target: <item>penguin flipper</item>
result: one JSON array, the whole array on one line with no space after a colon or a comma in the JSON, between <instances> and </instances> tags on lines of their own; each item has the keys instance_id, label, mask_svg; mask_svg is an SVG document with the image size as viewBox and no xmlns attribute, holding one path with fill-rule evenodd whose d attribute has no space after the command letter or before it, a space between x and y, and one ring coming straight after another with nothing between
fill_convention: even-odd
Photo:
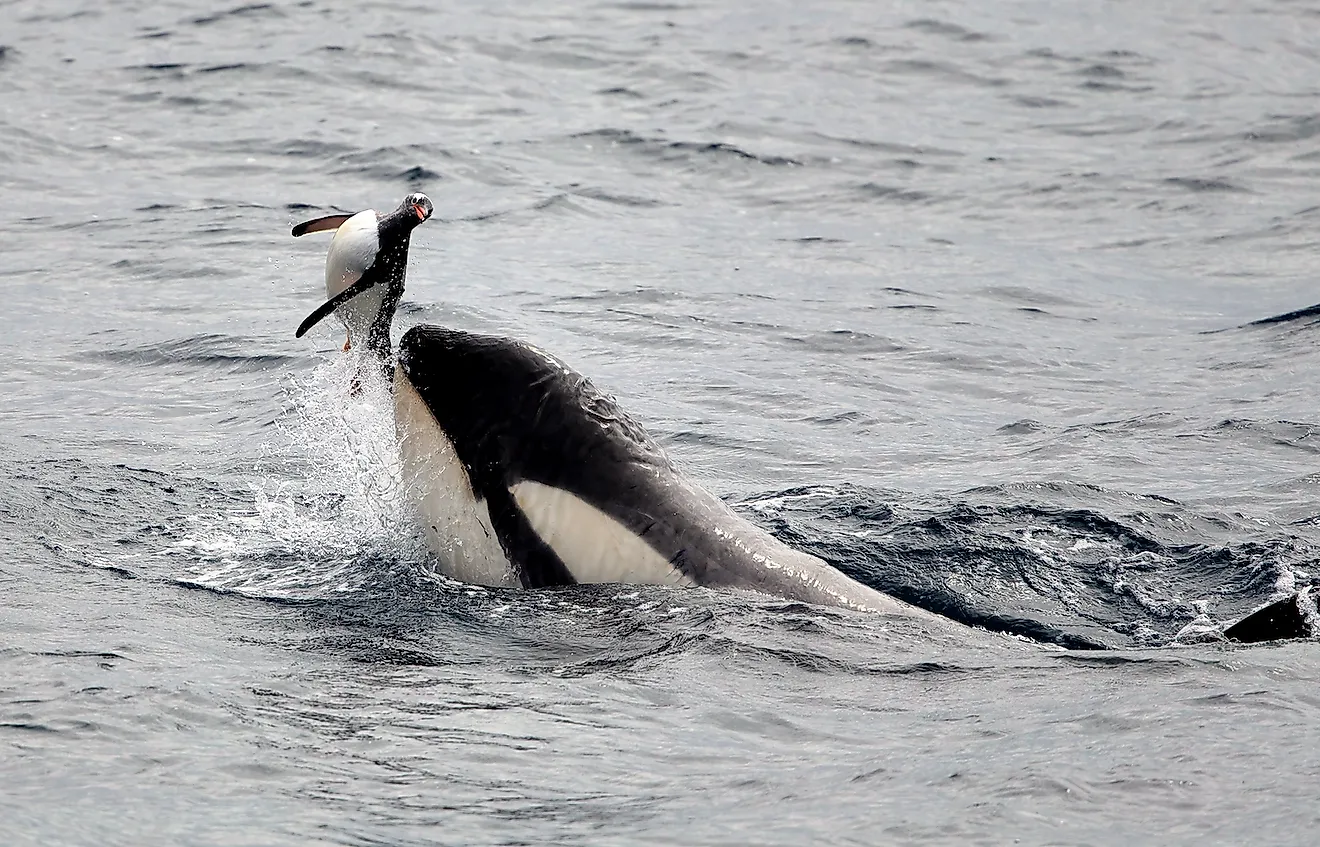
<instances>
[{"instance_id":1,"label":"penguin flipper","mask_svg":"<svg viewBox=\"0 0 1320 847\"><path fill-rule=\"evenodd\" d=\"M328 300L311 313L302 323L296 331L295 337L300 338L310 329L334 311L339 306L377 284L380 273L378 264L373 263L363 274L361 278L338 294Z\"/></svg>"},{"instance_id":2,"label":"penguin flipper","mask_svg":"<svg viewBox=\"0 0 1320 847\"><path fill-rule=\"evenodd\" d=\"M292 228L292 236L296 238L305 234L336 229L353 215L344 214L325 216L298 224Z\"/></svg>"}]
</instances>

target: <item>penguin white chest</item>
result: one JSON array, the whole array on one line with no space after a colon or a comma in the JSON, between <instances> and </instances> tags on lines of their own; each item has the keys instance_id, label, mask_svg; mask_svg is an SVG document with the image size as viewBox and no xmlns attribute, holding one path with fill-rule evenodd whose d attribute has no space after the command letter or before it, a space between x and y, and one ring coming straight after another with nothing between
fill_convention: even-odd
<instances>
[{"instance_id":1,"label":"penguin white chest","mask_svg":"<svg viewBox=\"0 0 1320 847\"><path fill-rule=\"evenodd\" d=\"M380 247L378 217L375 211L368 209L354 215L338 227L329 247L326 263L326 289L328 299L336 296L361 278L364 272L376 262ZM363 337L382 307L386 295L382 287L376 285L339 307L336 312L347 327L355 344Z\"/></svg>"}]
</instances>

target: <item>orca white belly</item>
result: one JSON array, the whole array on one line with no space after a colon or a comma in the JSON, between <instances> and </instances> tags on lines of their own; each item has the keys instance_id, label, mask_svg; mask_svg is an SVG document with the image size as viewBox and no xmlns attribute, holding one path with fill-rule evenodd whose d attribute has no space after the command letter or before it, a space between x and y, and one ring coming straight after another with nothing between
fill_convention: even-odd
<instances>
[{"instance_id":1,"label":"orca white belly","mask_svg":"<svg viewBox=\"0 0 1320 847\"><path fill-rule=\"evenodd\" d=\"M481 585L517 587L521 584L516 570L509 561L492 526L486 503L475 498L472 487L453 446L407 378L395 378L395 416L405 492L415 508L428 548L437 559L441 572L454 579Z\"/></svg>"}]
</instances>

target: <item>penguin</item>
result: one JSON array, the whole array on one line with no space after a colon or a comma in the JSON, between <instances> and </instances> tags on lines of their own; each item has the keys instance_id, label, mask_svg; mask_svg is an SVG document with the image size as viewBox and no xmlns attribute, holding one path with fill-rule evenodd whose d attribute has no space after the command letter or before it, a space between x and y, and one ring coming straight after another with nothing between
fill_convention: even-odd
<instances>
[{"instance_id":1,"label":"penguin","mask_svg":"<svg viewBox=\"0 0 1320 847\"><path fill-rule=\"evenodd\" d=\"M391 324L404 288L411 231L431 216L434 206L424 193L412 193L392 212L383 215L369 209L350 215L331 215L300 223L292 228L292 236L334 230L334 235L327 254L325 276L327 301L304 320L296 332L298 338L331 313L336 312L348 330L344 351L363 346L380 363L387 376L392 369Z\"/></svg>"}]
</instances>

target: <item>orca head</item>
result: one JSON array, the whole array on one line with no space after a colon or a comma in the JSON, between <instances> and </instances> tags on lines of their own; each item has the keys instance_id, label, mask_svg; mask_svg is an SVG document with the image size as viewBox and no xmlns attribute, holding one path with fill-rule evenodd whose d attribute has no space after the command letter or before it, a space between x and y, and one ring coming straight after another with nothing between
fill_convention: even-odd
<instances>
[{"instance_id":1,"label":"orca head","mask_svg":"<svg viewBox=\"0 0 1320 847\"><path fill-rule=\"evenodd\" d=\"M509 449L529 440L511 438L512 432L523 430L550 388L549 381L555 370L548 366L550 359L531 355L531 347L510 339L473 334L440 326L420 325L407 330L399 344L395 383L407 382L418 393L447 437L457 445L471 473L502 478L485 480L488 484L503 483L504 470L510 465Z\"/></svg>"},{"instance_id":2,"label":"orca head","mask_svg":"<svg viewBox=\"0 0 1320 847\"><path fill-rule=\"evenodd\" d=\"M506 486L524 478L551 482L578 475L585 466L636 464L669 466L661 448L610 397L596 388L588 379L549 353L515 339L470 333L439 326L421 325L410 328L400 340L395 382L407 381L423 400L468 467L478 490L495 485Z\"/></svg>"},{"instance_id":3,"label":"orca head","mask_svg":"<svg viewBox=\"0 0 1320 847\"><path fill-rule=\"evenodd\" d=\"M395 410L406 485L417 493L428 544L449 564L451 576L488 585L506 577L527 588L587 582L686 584L692 580L673 564L673 544L663 554L642 536L669 533L663 481L673 471L662 451L610 398L558 359L524 342L422 324L409 329L401 338L394 380ZM469 551L492 550L480 560L499 563L497 569L481 564Z\"/></svg>"}]
</instances>

